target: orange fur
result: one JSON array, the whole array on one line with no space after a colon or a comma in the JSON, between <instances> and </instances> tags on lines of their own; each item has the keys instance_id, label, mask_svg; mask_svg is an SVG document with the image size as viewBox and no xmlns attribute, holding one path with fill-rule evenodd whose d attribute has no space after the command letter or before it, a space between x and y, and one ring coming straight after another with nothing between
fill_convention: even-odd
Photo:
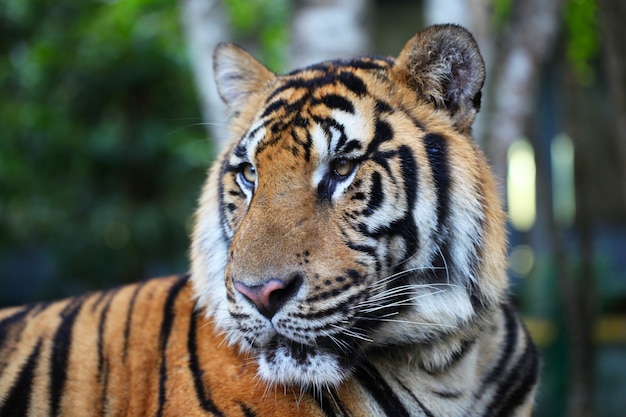
<instances>
[{"instance_id":1,"label":"orange fur","mask_svg":"<svg viewBox=\"0 0 626 417\"><path fill-rule=\"evenodd\" d=\"M187 280L179 277L170 277L124 287L112 292L98 293L33 308L23 328L16 328L11 349L18 352L3 371L0 383L0 404L7 399L7 394L35 346L41 341L41 352L37 362L40 372L32 388L34 394L46 399L49 390L50 378L46 371L51 355L52 340L62 320L62 311L75 303L80 306L72 331L72 346L69 353L64 393L59 404L60 414L64 416L136 416L157 415L159 411L159 388L165 386L165 401L161 416L205 416L209 414L200 401L190 367L189 331L193 319L196 334L197 360L203 371L202 388L205 394L224 415L245 415L244 407L257 415L278 416L321 415L319 409L310 397L300 393L298 389L267 387L259 381L254 361L248 356L239 354L236 348L225 343L223 336L216 333L211 321L194 312L195 305L191 288ZM164 333L158 324L163 323L166 300L174 287L183 284L172 303L170 332L166 336L165 365L166 383L161 385L163 361L161 347L164 341ZM30 412L34 415L47 415L51 412L47 401L35 401ZM0 322L20 311L20 307L1 311ZM124 338L126 322L131 304L133 310L130 316L132 321L128 339ZM100 334L105 343L98 347ZM138 291L133 305L130 299ZM103 362L99 371L99 353ZM101 324L105 330L99 333Z\"/></svg>"},{"instance_id":2,"label":"orange fur","mask_svg":"<svg viewBox=\"0 0 626 417\"><path fill-rule=\"evenodd\" d=\"M233 112L231 140L212 169L199 202L193 237L191 277L164 278L53 303L0 310L0 415L127 416L329 416L530 415L539 370L537 352L521 321L508 302L504 216L488 164L471 137L471 125L478 110L485 68L472 36L459 26L441 25L425 29L410 40L397 59L358 58L352 61L330 61L279 77L240 48L222 43L215 51L215 70L219 91Z\"/></svg>"}]
</instances>

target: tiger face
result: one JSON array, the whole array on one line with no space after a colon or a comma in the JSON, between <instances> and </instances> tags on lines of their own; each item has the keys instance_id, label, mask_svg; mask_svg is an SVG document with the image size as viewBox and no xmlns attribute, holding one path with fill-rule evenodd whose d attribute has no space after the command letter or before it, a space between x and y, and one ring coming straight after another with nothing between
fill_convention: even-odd
<instances>
[{"instance_id":1,"label":"tiger face","mask_svg":"<svg viewBox=\"0 0 626 417\"><path fill-rule=\"evenodd\" d=\"M200 200L192 246L192 277L198 302L230 340L257 360L260 377L270 383L311 387L336 386L351 374L370 350L414 344L416 355L432 366L445 351L428 356L429 346L457 341L480 325L482 314L498 304L506 291L503 218L486 161L470 137L471 124L480 105L480 92L484 79L484 66L472 36L459 26L445 25L428 28L411 39L396 59L361 58L345 61L329 61L284 75L275 75L237 46L222 44L215 51L215 72L219 92L234 114L231 124L231 140L212 170Z\"/></svg>"}]
</instances>

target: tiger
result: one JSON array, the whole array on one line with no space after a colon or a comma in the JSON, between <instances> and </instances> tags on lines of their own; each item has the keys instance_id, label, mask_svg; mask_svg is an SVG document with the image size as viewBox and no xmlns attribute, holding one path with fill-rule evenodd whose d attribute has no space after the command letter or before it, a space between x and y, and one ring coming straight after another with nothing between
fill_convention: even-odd
<instances>
[{"instance_id":1,"label":"tiger","mask_svg":"<svg viewBox=\"0 0 626 417\"><path fill-rule=\"evenodd\" d=\"M155 279L58 301L7 308L0 312L0 416L531 416L541 370L538 351L511 302L507 277L505 217L490 166L472 136L472 125L480 106L485 67L474 37L459 25L428 26L409 40L396 58L365 57L325 61L282 75L275 74L239 46L219 43L214 52L214 74L219 93L230 110L229 139L210 170L199 200L191 242L189 274Z\"/></svg>"}]
</instances>

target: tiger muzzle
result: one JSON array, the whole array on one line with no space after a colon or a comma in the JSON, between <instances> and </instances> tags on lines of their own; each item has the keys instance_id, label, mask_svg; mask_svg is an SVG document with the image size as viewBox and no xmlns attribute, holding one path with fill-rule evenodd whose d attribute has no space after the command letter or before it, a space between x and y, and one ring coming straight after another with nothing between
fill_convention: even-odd
<instances>
[{"instance_id":1,"label":"tiger muzzle","mask_svg":"<svg viewBox=\"0 0 626 417\"><path fill-rule=\"evenodd\" d=\"M270 320L285 303L287 301L295 296L302 285L303 279L301 274L296 273L285 279L273 278L266 281L259 285L249 285L241 281L234 281L234 288L253 304L261 314Z\"/></svg>"}]
</instances>

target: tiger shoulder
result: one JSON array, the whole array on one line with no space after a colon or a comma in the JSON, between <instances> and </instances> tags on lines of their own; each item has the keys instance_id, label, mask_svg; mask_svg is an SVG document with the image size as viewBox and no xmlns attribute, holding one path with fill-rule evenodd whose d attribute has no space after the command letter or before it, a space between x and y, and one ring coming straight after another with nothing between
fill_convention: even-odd
<instances>
[{"instance_id":1,"label":"tiger shoulder","mask_svg":"<svg viewBox=\"0 0 626 417\"><path fill-rule=\"evenodd\" d=\"M457 25L435 25L418 32L394 59L367 57L323 62L280 76L234 44L218 44L213 58L218 91L231 112L229 140L209 173L199 201L192 238L190 275L157 279L50 303L0 309L0 416L437 416L531 416L539 374L538 351L508 298L505 219L489 165L471 135L471 126L478 111L485 74L483 59L471 34Z\"/></svg>"}]
</instances>

